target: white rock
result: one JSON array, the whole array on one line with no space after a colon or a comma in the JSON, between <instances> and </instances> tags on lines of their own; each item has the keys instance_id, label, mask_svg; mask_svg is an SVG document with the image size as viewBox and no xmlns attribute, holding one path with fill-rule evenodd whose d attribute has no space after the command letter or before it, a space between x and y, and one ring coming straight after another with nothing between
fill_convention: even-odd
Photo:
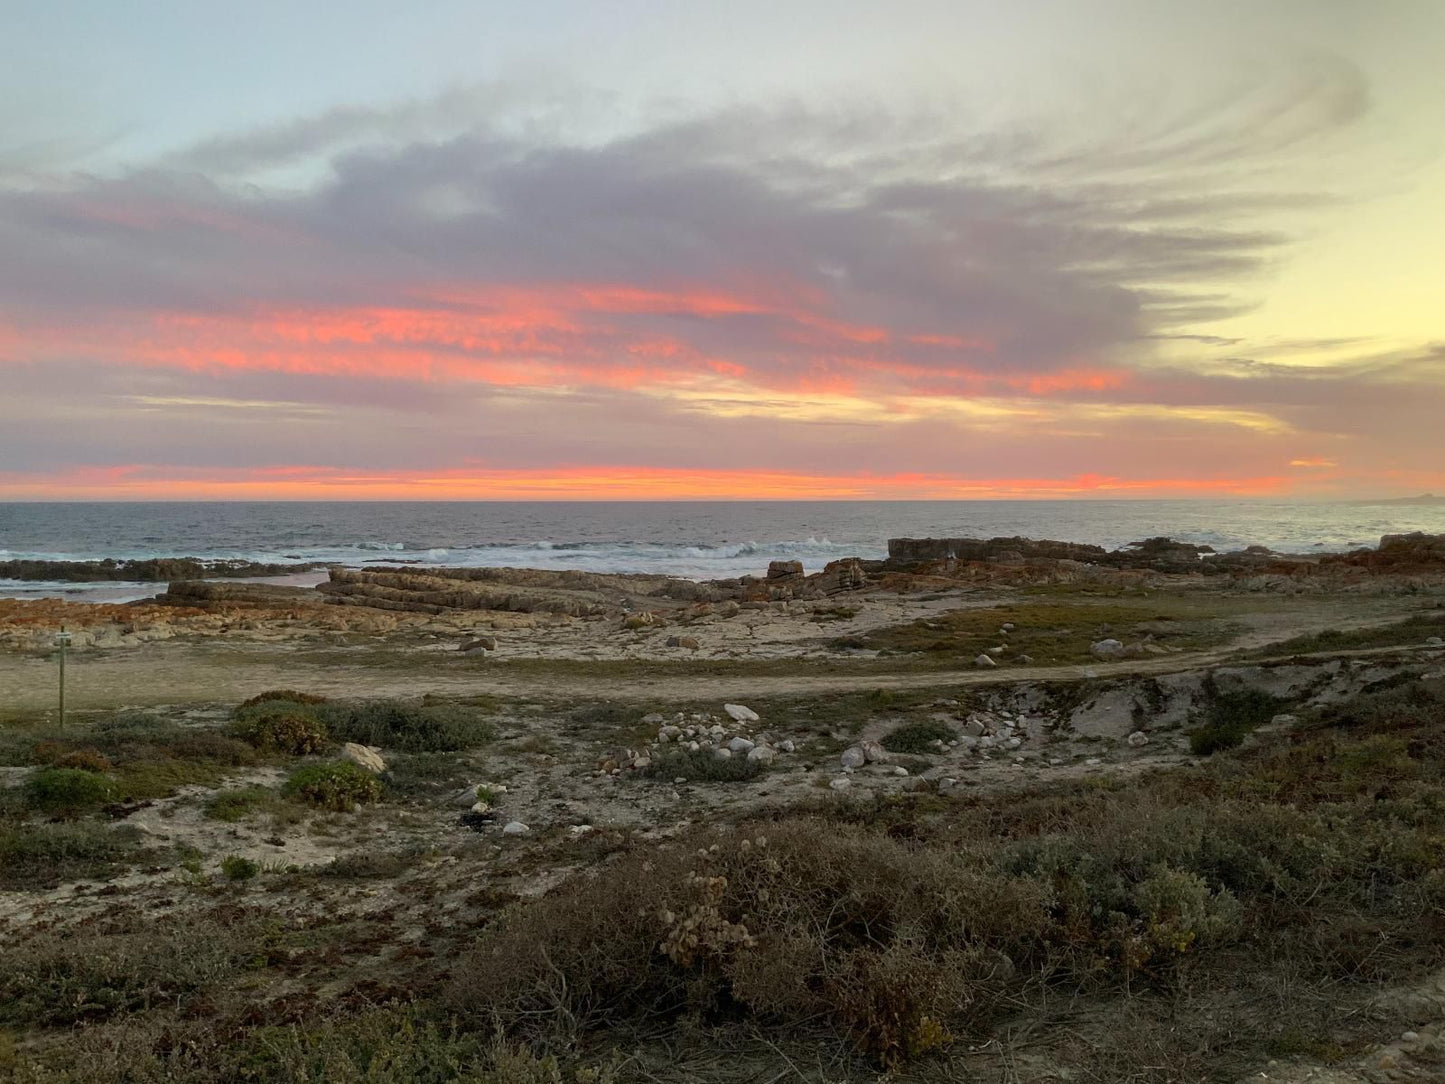
<instances>
[{"instance_id":1,"label":"white rock","mask_svg":"<svg viewBox=\"0 0 1445 1084\"><path fill-rule=\"evenodd\" d=\"M665 717L659 713L654 712L647 715L642 718L641 723L648 726L655 725L659 725L665 723Z\"/></svg>"},{"instance_id":2,"label":"white rock","mask_svg":"<svg viewBox=\"0 0 1445 1084\"><path fill-rule=\"evenodd\" d=\"M790 754L795 752L796 748L795 742L791 739L786 739L778 744L778 750L784 753Z\"/></svg>"},{"instance_id":3,"label":"white rock","mask_svg":"<svg viewBox=\"0 0 1445 1084\"><path fill-rule=\"evenodd\" d=\"M1271 718L1271 726L1283 728L1294 727L1299 723L1299 719L1296 715L1288 713L1282 713L1276 715Z\"/></svg>"},{"instance_id":4,"label":"white rock","mask_svg":"<svg viewBox=\"0 0 1445 1084\"><path fill-rule=\"evenodd\" d=\"M980 654L974 660L975 666L982 668L989 668L998 666L995 660L987 654Z\"/></svg>"},{"instance_id":5,"label":"white rock","mask_svg":"<svg viewBox=\"0 0 1445 1084\"><path fill-rule=\"evenodd\" d=\"M697 752L701 747L699 743L696 740L687 742L685 748L690 752Z\"/></svg>"},{"instance_id":6,"label":"white rock","mask_svg":"<svg viewBox=\"0 0 1445 1084\"><path fill-rule=\"evenodd\" d=\"M479 800L470 807L470 811L475 814L483 814L487 813L491 810L491 806L488 802Z\"/></svg>"},{"instance_id":7,"label":"white rock","mask_svg":"<svg viewBox=\"0 0 1445 1084\"><path fill-rule=\"evenodd\" d=\"M1419 1033L1412 1030L1403 1032L1401 1036L1401 1041L1407 1043L1414 1043L1419 1041L1420 1037Z\"/></svg>"},{"instance_id":8,"label":"white rock","mask_svg":"<svg viewBox=\"0 0 1445 1084\"><path fill-rule=\"evenodd\" d=\"M725 747L718 747L713 750L714 755L719 759L731 759L733 755L732 749Z\"/></svg>"},{"instance_id":9,"label":"white rock","mask_svg":"<svg viewBox=\"0 0 1445 1084\"><path fill-rule=\"evenodd\" d=\"M343 744L341 752L341 758L375 774L380 774L386 770L385 761L374 748L354 743L348 742Z\"/></svg>"},{"instance_id":10,"label":"white rock","mask_svg":"<svg viewBox=\"0 0 1445 1084\"><path fill-rule=\"evenodd\" d=\"M1001 631L1006 632L1012 631L1016 627L1014 623L1010 622L1004 622L1001 627Z\"/></svg>"},{"instance_id":11,"label":"white rock","mask_svg":"<svg viewBox=\"0 0 1445 1084\"><path fill-rule=\"evenodd\" d=\"M836 791L841 791L849 788L852 782L849 777L844 776L832 779L829 783L830 788Z\"/></svg>"},{"instance_id":12,"label":"white rock","mask_svg":"<svg viewBox=\"0 0 1445 1084\"><path fill-rule=\"evenodd\" d=\"M858 746L853 746L844 750L839 759L843 768L858 768L867 763L867 757L863 749Z\"/></svg>"},{"instance_id":13,"label":"white rock","mask_svg":"<svg viewBox=\"0 0 1445 1084\"><path fill-rule=\"evenodd\" d=\"M652 760L646 756L638 756L633 761L632 768L639 771L649 769Z\"/></svg>"},{"instance_id":14,"label":"white rock","mask_svg":"<svg viewBox=\"0 0 1445 1084\"><path fill-rule=\"evenodd\" d=\"M1120 641L1111 638L1098 641L1091 644L1090 651L1096 658L1105 659L1115 659L1120 658L1124 655L1125 647Z\"/></svg>"},{"instance_id":15,"label":"white rock","mask_svg":"<svg viewBox=\"0 0 1445 1084\"><path fill-rule=\"evenodd\" d=\"M1102 763L1100 758L1087 758L1085 761L1085 765L1091 767L1098 766Z\"/></svg>"},{"instance_id":16,"label":"white rock","mask_svg":"<svg viewBox=\"0 0 1445 1084\"><path fill-rule=\"evenodd\" d=\"M768 764L775 760L778 752L771 747L766 745L758 745L747 752L747 761Z\"/></svg>"},{"instance_id":17,"label":"white rock","mask_svg":"<svg viewBox=\"0 0 1445 1084\"><path fill-rule=\"evenodd\" d=\"M1445 645L1445 639L1439 636L1430 636L1425 640L1425 644L1429 646L1440 646Z\"/></svg>"},{"instance_id":18,"label":"white rock","mask_svg":"<svg viewBox=\"0 0 1445 1084\"><path fill-rule=\"evenodd\" d=\"M727 747L732 753L747 753L754 749L756 743L744 737L739 736L733 738L728 742Z\"/></svg>"},{"instance_id":19,"label":"white rock","mask_svg":"<svg viewBox=\"0 0 1445 1084\"><path fill-rule=\"evenodd\" d=\"M518 821L510 821L503 829L503 833L507 835L522 835L529 834L531 830L526 824Z\"/></svg>"},{"instance_id":20,"label":"white rock","mask_svg":"<svg viewBox=\"0 0 1445 1084\"><path fill-rule=\"evenodd\" d=\"M589 824L572 825L569 830L572 835L579 836L587 834L593 831L594 827Z\"/></svg>"},{"instance_id":21,"label":"white rock","mask_svg":"<svg viewBox=\"0 0 1445 1084\"><path fill-rule=\"evenodd\" d=\"M1020 748L1022 744L1022 739L1015 737L1011 737L1006 740L1005 744L1008 749L1013 750Z\"/></svg>"},{"instance_id":22,"label":"white rock","mask_svg":"<svg viewBox=\"0 0 1445 1084\"><path fill-rule=\"evenodd\" d=\"M734 720L740 722L757 722L761 720L758 714L746 706L738 704L725 704L722 709Z\"/></svg>"},{"instance_id":23,"label":"white rock","mask_svg":"<svg viewBox=\"0 0 1445 1084\"><path fill-rule=\"evenodd\" d=\"M858 746L864 754L868 763L883 763L889 759L888 754L877 741L862 741Z\"/></svg>"},{"instance_id":24,"label":"white rock","mask_svg":"<svg viewBox=\"0 0 1445 1084\"><path fill-rule=\"evenodd\" d=\"M893 774L900 777L909 775L908 769L902 766L895 766L893 769Z\"/></svg>"},{"instance_id":25,"label":"white rock","mask_svg":"<svg viewBox=\"0 0 1445 1084\"><path fill-rule=\"evenodd\" d=\"M1132 747L1141 747L1149 743L1149 737L1144 731L1134 731L1128 735L1126 742Z\"/></svg>"},{"instance_id":26,"label":"white rock","mask_svg":"<svg viewBox=\"0 0 1445 1084\"><path fill-rule=\"evenodd\" d=\"M674 785L679 785L686 784L688 781L687 777L675 777L673 781Z\"/></svg>"},{"instance_id":27,"label":"white rock","mask_svg":"<svg viewBox=\"0 0 1445 1084\"><path fill-rule=\"evenodd\" d=\"M715 724L707 729L707 734L716 739L720 739L726 736L727 730L720 724Z\"/></svg>"}]
</instances>

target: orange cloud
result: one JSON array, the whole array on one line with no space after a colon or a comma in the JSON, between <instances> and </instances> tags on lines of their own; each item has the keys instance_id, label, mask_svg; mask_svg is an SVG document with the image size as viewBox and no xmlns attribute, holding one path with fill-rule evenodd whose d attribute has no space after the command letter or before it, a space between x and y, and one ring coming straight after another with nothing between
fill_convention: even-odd
<instances>
[{"instance_id":1,"label":"orange cloud","mask_svg":"<svg viewBox=\"0 0 1445 1084\"><path fill-rule=\"evenodd\" d=\"M1288 465L1295 468L1333 468L1338 466L1338 461L1322 456L1293 458Z\"/></svg>"},{"instance_id":2,"label":"orange cloud","mask_svg":"<svg viewBox=\"0 0 1445 1084\"><path fill-rule=\"evenodd\" d=\"M579 466L516 470L480 467L429 471L379 472L296 465L256 469L200 470L155 465L93 466L53 475L0 474L0 499L372 499L471 499L476 500L585 499L962 499L1115 496L1259 496L1283 493L1287 480L1281 477L1128 479L1088 474L1062 478L1008 478L980 479L928 473L866 474L824 474L771 470L695 470L624 466Z\"/></svg>"}]
</instances>

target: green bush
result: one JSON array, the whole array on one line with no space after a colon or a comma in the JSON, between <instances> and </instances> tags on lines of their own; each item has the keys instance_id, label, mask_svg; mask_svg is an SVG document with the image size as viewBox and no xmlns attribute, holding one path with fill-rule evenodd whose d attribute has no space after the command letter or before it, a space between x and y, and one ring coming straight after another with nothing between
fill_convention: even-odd
<instances>
[{"instance_id":1,"label":"green bush","mask_svg":"<svg viewBox=\"0 0 1445 1084\"><path fill-rule=\"evenodd\" d=\"M1214 693L1207 709L1206 722L1189 734L1191 752L1201 756L1239 746L1253 730L1267 722L1283 708L1284 702L1274 696L1255 690L1246 690L1233 693Z\"/></svg>"},{"instance_id":2,"label":"green bush","mask_svg":"<svg viewBox=\"0 0 1445 1084\"><path fill-rule=\"evenodd\" d=\"M357 804L370 804L380 800L384 789L379 780L369 772L348 761L302 767L291 774L283 788L283 794L321 808L343 812L351 811Z\"/></svg>"},{"instance_id":3,"label":"green bush","mask_svg":"<svg viewBox=\"0 0 1445 1084\"><path fill-rule=\"evenodd\" d=\"M223 859L220 866L222 874L230 881L241 881L248 880L256 876L260 871L259 865L254 861L241 856L231 855Z\"/></svg>"},{"instance_id":4,"label":"green bush","mask_svg":"<svg viewBox=\"0 0 1445 1084\"><path fill-rule=\"evenodd\" d=\"M495 728L477 709L450 705L409 704L401 701L380 700L349 702L327 702L312 709L336 740L410 753L457 751L476 747L495 739Z\"/></svg>"},{"instance_id":5,"label":"green bush","mask_svg":"<svg viewBox=\"0 0 1445 1084\"><path fill-rule=\"evenodd\" d=\"M106 804L112 800L116 789L113 782L104 775L79 768L47 767L33 772L25 784L26 800L31 808L53 815L73 816Z\"/></svg>"},{"instance_id":6,"label":"green bush","mask_svg":"<svg viewBox=\"0 0 1445 1084\"><path fill-rule=\"evenodd\" d=\"M302 713L289 706L280 711L252 713L242 717L232 728L235 735L259 750L279 752L295 756L315 754L327 745L328 735L326 726L313 715ZM287 703L283 701L265 701L266 705Z\"/></svg>"},{"instance_id":7,"label":"green bush","mask_svg":"<svg viewBox=\"0 0 1445 1084\"><path fill-rule=\"evenodd\" d=\"M666 751L656 751L643 775L667 781L684 776L689 782L737 782L751 780L764 772L766 768L761 762L749 760L746 756L719 757L710 749L704 748L693 752L683 749L674 748Z\"/></svg>"},{"instance_id":8,"label":"green bush","mask_svg":"<svg viewBox=\"0 0 1445 1084\"><path fill-rule=\"evenodd\" d=\"M940 740L946 742L958 736L953 729L940 721L932 720L921 720L902 725L881 739L881 745L890 752L904 754L924 754L936 751L931 743Z\"/></svg>"},{"instance_id":9,"label":"green bush","mask_svg":"<svg viewBox=\"0 0 1445 1084\"><path fill-rule=\"evenodd\" d=\"M304 705L313 705L326 702L326 697L285 689L278 689L265 691L244 701L239 707L238 712L264 703L277 702Z\"/></svg>"}]
</instances>

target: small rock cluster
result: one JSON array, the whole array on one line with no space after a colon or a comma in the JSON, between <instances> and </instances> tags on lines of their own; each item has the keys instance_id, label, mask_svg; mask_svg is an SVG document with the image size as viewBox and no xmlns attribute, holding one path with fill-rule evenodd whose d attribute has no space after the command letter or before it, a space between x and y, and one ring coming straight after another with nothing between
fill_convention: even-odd
<instances>
[{"instance_id":1,"label":"small rock cluster","mask_svg":"<svg viewBox=\"0 0 1445 1084\"><path fill-rule=\"evenodd\" d=\"M643 725L658 726L656 738L643 750L622 749L609 753L598 760L597 771L598 775L618 775L625 770L641 771L650 768L655 751L671 745L690 752L709 750L719 758L741 757L765 765L773 763L780 754L791 754L797 750L793 739L779 739L765 731L754 731L754 724L762 722L757 714L742 704L724 704L725 723L719 716L706 713L678 713L670 719L658 713L651 713L642 719Z\"/></svg>"}]
</instances>

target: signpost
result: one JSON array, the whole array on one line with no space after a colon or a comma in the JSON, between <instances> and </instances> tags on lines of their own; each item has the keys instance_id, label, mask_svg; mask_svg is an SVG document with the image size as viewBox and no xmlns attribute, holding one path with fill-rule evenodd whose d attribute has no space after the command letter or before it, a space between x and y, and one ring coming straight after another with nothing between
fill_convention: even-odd
<instances>
[{"instance_id":1,"label":"signpost","mask_svg":"<svg viewBox=\"0 0 1445 1084\"><path fill-rule=\"evenodd\" d=\"M59 726L62 730L65 725L65 672L67 647L72 643L71 635L63 625L55 637L54 644L58 649L59 669Z\"/></svg>"}]
</instances>

